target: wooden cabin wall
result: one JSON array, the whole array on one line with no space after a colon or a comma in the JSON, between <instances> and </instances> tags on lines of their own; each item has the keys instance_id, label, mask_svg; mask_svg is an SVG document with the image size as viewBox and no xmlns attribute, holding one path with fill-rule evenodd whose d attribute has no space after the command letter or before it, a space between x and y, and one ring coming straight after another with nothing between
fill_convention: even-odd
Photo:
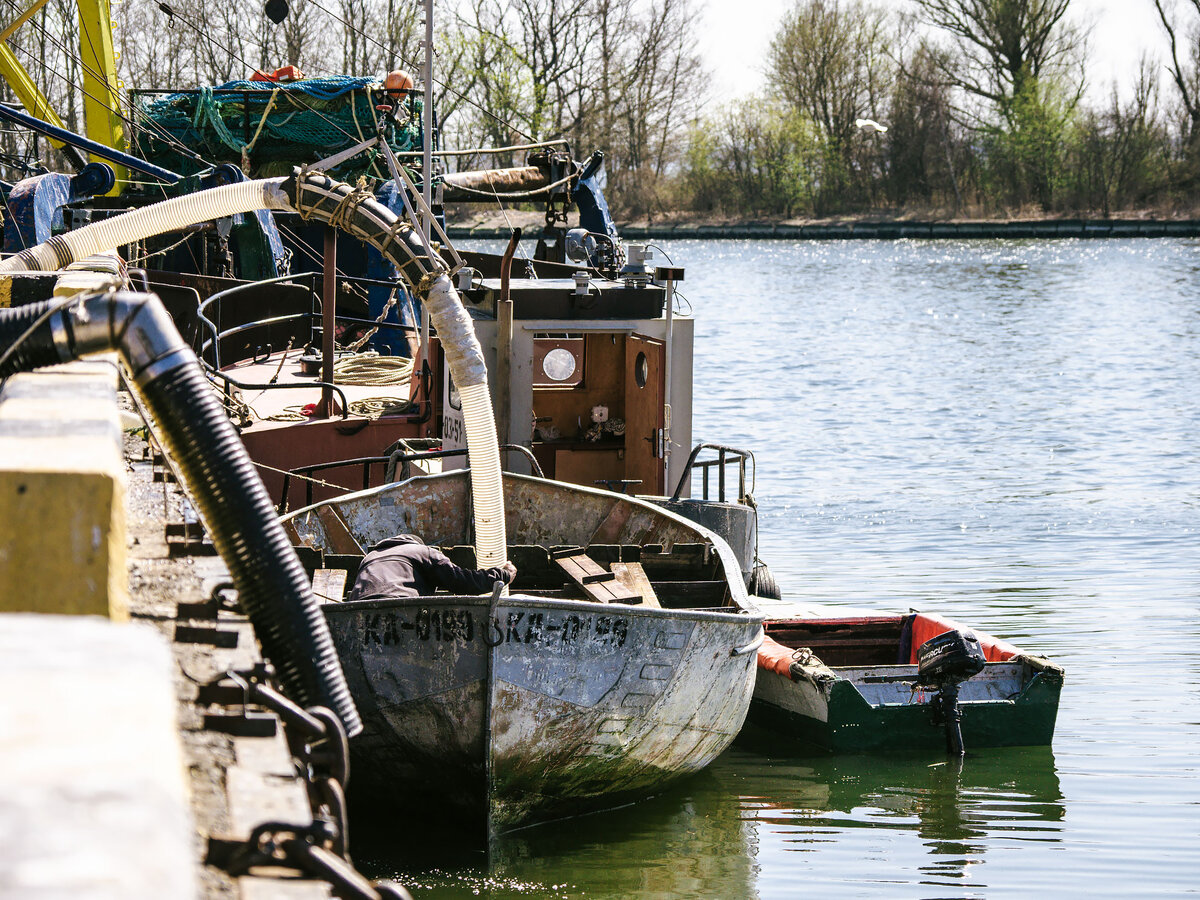
<instances>
[{"instance_id":1,"label":"wooden cabin wall","mask_svg":"<svg viewBox=\"0 0 1200 900\"><path fill-rule=\"evenodd\" d=\"M546 428L552 425L559 430L561 440L572 441L582 439L582 434L591 424L591 410L594 405L608 406L609 418L624 418L624 334L590 333L585 336L584 384L576 388L535 388L533 392L533 414L540 419L551 418L551 422L540 422L539 427Z\"/></svg>"}]
</instances>

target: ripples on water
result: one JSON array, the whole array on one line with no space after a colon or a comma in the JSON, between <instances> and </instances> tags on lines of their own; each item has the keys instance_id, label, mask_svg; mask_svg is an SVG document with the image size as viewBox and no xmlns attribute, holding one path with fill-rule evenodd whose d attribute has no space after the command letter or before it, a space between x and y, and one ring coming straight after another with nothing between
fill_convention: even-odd
<instances>
[{"instance_id":1,"label":"ripples on water","mask_svg":"<svg viewBox=\"0 0 1200 900\"><path fill-rule=\"evenodd\" d=\"M707 773L648 803L507 839L489 866L470 857L417 877L418 896L561 897L1158 897L1200 891L1200 663L1200 543L1197 539L1200 400L1200 244L1192 240L1046 242L658 242L687 275L682 288L696 316L694 439L747 447L757 453L760 550L789 598L900 611L913 607L941 611L1050 656L1068 668L1054 748L970 752L960 772L937 759L808 759L740 742Z\"/></svg>"}]
</instances>

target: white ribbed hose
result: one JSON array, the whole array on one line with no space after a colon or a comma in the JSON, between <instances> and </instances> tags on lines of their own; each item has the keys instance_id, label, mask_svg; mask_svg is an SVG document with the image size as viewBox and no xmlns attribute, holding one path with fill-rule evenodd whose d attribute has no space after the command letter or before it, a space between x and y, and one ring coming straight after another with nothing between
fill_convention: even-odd
<instances>
[{"instance_id":1,"label":"white ribbed hose","mask_svg":"<svg viewBox=\"0 0 1200 900\"><path fill-rule=\"evenodd\" d=\"M278 178L227 185L171 199L91 224L80 229L63 233L0 263L0 272L14 272L28 270L54 271L80 259L152 236L193 224L257 209L292 209L291 204L282 189L284 178Z\"/></svg>"},{"instance_id":2,"label":"white ribbed hose","mask_svg":"<svg viewBox=\"0 0 1200 900\"><path fill-rule=\"evenodd\" d=\"M482 568L500 566L506 561L506 536L500 463L496 429L483 354L471 321L449 276L442 273L434 282L426 298L426 305L443 346L460 398L466 434L474 508L475 536L477 565Z\"/></svg>"},{"instance_id":3,"label":"white ribbed hose","mask_svg":"<svg viewBox=\"0 0 1200 900\"><path fill-rule=\"evenodd\" d=\"M445 273L435 279L425 302L446 354L450 370L460 395L466 433L474 507L477 564L481 567L501 566L507 558L501 472L496 431L483 354L470 319L450 278ZM0 262L0 273L26 271L53 271L94 254L189 225L259 209L293 210L293 206L284 189L285 177L226 185L164 201L62 234ZM394 215L381 207L373 215L384 220L384 232L397 221Z\"/></svg>"}]
</instances>

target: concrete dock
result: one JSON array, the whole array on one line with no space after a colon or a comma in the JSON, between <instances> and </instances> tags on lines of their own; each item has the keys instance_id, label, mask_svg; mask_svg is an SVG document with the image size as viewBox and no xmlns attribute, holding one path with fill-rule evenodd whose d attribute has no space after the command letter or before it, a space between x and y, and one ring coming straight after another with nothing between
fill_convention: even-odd
<instances>
[{"instance_id":1,"label":"concrete dock","mask_svg":"<svg viewBox=\"0 0 1200 900\"><path fill-rule=\"evenodd\" d=\"M323 847L329 827L314 823L312 792L298 775L297 748L306 742L268 708L252 703L226 673L252 670L262 661L250 624L238 611L224 565L205 538L184 492L144 438L128 395L120 394L114 362L79 363L9 379L0 391L0 661L9 689L0 694L0 898L102 897L107 898L322 898L334 895L317 871L299 871L289 848L341 875L343 896L398 896L372 887Z\"/></svg>"}]
</instances>

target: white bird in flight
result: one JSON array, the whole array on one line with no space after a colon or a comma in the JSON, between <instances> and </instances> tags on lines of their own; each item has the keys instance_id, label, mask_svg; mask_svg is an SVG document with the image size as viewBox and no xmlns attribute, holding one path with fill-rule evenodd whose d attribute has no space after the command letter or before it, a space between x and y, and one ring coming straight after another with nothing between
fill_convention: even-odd
<instances>
[{"instance_id":1,"label":"white bird in flight","mask_svg":"<svg viewBox=\"0 0 1200 900\"><path fill-rule=\"evenodd\" d=\"M856 128L861 128L868 127L872 128L879 133L885 133L888 131L888 127L870 119L858 118L855 122Z\"/></svg>"}]
</instances>

